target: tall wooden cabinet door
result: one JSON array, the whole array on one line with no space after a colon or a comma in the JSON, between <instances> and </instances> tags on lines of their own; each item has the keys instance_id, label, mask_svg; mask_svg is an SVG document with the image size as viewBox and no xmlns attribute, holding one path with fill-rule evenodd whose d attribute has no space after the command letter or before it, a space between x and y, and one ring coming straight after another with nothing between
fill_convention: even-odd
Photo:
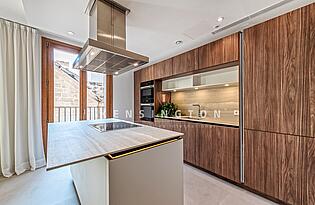
<instances>
[{"instance_id":1,"label":"tall wooden cabinet door","mask_svg":"<svg viewBox=\"0 0 315 205\"><path fill-rule=\"evenodd\" d=\"M134 120L135 122L139 122L140 120L140 91L141 75L141 71L137 71L135 72L134 73Z\"/></svg>"},{"instance_id":2,"label":"tall wooden cabinet door","mask_svg":"<svg viewBox=\"0 0 315 205\"><path fill-rule=\"evenodd\" d=\"M173 59L171 58L153 65L153 71L154 79L160 79L172 76L173 72Z\"/></svg>"},{"instance_id":3,"label":"tall wooden cabinet door","mask_svg":"<svg viewBox=\"0 0 315 205\"><path fill-rule=\"evenodd\" d=\"M310 98L315 94L311 87L309 86L313 68L309 67L310 39L310 28L309 17L310 7L304 7L276 18L245 30L244 35L245 44L244 57L244 110L245 128L250 129L296 135L311 136L311 115L315 111L310 108L310 104L315 101Z\"/></svg>"},{"instance_id":4,"label":"tall wooden cabinet door","mask_svg":"<svg viewBox=\"0 0 315 205\"><path fill-rule=\"evenodd\" d=\"M303 174L302 181L303 201L302 205L303 204L309 205L310 204L315 204L315 153L315 138L303 138L303 158L304 156L303 165Z\"/></svg>"},{"instance_id":5,"label":"tall wooden cabinet door","mask_svg":"<svg viewBox=\"0 0 315 205\"><path fill-rule=\"evenodd\" d=\"M309 88L310 93L309 97L310 103L310 111L309 115L306 116L304 122L305 124L309 124L307 122L311 122L310 129L310 135L311 137L315 137L315 56L315 25L315 3L314 3L310 5L309 6L310 16L310 20L309 24L310 28L309 50L309 56L308 69L306 73L307 76L310 76L310 90ZM308 119L307 116L311 116ZM315 205L315 200L313 202Z\"/></svg>"},{"instance_id":6,"label":"tall wooden cabinet door","mask_svg":"<svg viewBox=\"0 0 315 205\"><path fill-rule=\"evenodd\" d=\"M300 137L296 136L264 132L248 130L245 130L245 141L244 145L245 149L245 185L253 189L270 196L281 200L289 204L300 205L302 200L301 180L302 168L301 170L302 153L300 143Z\"/></svg>"},{"instance_id":7,"label":"tall wooden cabinet door","mask_svg":"<svg viewBox=\"0 0 315 205\"><path fill-rule=\"evenodd\" d=\"M195 70L198 69L198 49L193 49L195 50L192 50L174 57L173 58L173 75L175 75L190 72Z\"/></svg>"}]
</instances>

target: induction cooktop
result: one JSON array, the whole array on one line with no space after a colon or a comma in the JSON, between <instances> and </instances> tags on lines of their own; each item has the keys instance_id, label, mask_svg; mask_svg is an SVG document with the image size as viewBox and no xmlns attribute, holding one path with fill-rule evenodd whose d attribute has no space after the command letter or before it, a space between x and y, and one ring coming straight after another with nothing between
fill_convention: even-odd
<instances>
[{"instance_id":1,"label":"induction cooktop","mask_svg":"<svg viewBox=\"0 0 315 205\"><path fill-rule=\"evenodd\" d=\"M88 125L100 132L104 132L116 130L123 129L139 127L141 127L138 125L125 122L105 122L107 123L90 124Z\"/></svg>"}]
</instances>

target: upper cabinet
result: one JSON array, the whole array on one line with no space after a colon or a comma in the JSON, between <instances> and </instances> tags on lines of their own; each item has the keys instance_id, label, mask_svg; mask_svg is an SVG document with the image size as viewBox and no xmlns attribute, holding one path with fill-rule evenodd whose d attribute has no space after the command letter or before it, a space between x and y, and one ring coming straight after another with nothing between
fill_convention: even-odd
<instances>
[{"instance_id":1,"label":"upper cabinet","mask_svg":"<svg viewBox=\"0 0 315 205\"><path fill-rule=\"evenodd\" d=\"M198 69L198 49L193 49L195 50L192 50L174 57L173 58L173 75L175 75L190 72Z\"/></svg>"},{"instance_id":2,"label":"upper cabinet","mask_svg":"<svg viewBox=\"0 0 315 205\"><path fill-rule=\"evenodd\" d=\"M141 82L144 82L156 79L154 77L154 70L153 66L149 66L149 67L141 69L140 71L141 73Z\"/></svg>"},{"instance_id":3,"label":"upper cabinet","mask_svg":"<svg viewBox=\"0 0 315 205\"><path fill-rule=\"evenodd\" d=\"M168 77L173 75L173 59L171 58L172 59L168 59L153 65L153 70L154 79L160 79Z\"/></svg>"},{"instance_id":4,"label":"upper cabinet","mask_svg":"<svg viewBox=\"0 0 315 205\"><path fill-rule=\"evenodd\" d=\"M236 33L219 40L210 43L203 46L198 49L199 51L199 69L202 69L227 63L234 62L239 60L239 33Z\"/></svg>"},{"instance_id":5,"label":"upper cabinet","mask_svg":"<svg viewBox=\"0 0 315 205\"><path fill-rule=\"evenodd\" d=\"M289 13L247 29L244 32L244 42L245 46L244 51L244 110L245 128L250 129L295 135L315 137L315 68L314 54L315 50L315 19L314 4L301 8Z\"/></svg>"}]
</instances>

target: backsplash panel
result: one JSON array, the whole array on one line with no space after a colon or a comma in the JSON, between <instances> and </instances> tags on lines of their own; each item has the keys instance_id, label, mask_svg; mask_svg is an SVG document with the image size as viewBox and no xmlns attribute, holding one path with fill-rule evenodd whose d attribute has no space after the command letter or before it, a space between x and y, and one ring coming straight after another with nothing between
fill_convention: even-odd
<instances>
[{"instance_id":1,"label":"backsplash panel","mask_svg":"<svg viewBox=\"0 0 315 205\"><path fill-rule=\"evenodd\" d=\"M191 105L196 103L200 104L202 112L203 110L205 115L206 112L206 120L225 123L230 124L239 125L239 116L237 115L239 110L239 86L229 86L227 87L218 87L196 90L191 90L172 92L171 95L171 101L176 104L181 111L182 115L190 115L191 110L193 116L198 116L198 108Z\"/></svg>"}]
</instances>

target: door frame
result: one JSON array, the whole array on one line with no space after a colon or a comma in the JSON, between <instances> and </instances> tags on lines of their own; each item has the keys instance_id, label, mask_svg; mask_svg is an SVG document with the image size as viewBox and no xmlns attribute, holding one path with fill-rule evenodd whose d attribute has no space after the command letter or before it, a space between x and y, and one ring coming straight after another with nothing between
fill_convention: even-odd
<instances>
[{"instance_id":1,"label":"door frame","mask_svg":"<svg viewBox=\"0 0 315 205\"><path fill-rule=\"evenodd\" d=\"M67 52L76 53L80 52L81 48L76 46L65 43L47 38L42 36L42 84L41 82L42 92L42 134L44 150L47 157L47 141L48 127L48 123L52 123L54 120L54 59L54 49L59 49ZM80 120L84 120L86 116L85 117L87 103L86 92L87 87L86 82L86 71L80 71L80 116Z\"/></svg>"}]
</instances>

